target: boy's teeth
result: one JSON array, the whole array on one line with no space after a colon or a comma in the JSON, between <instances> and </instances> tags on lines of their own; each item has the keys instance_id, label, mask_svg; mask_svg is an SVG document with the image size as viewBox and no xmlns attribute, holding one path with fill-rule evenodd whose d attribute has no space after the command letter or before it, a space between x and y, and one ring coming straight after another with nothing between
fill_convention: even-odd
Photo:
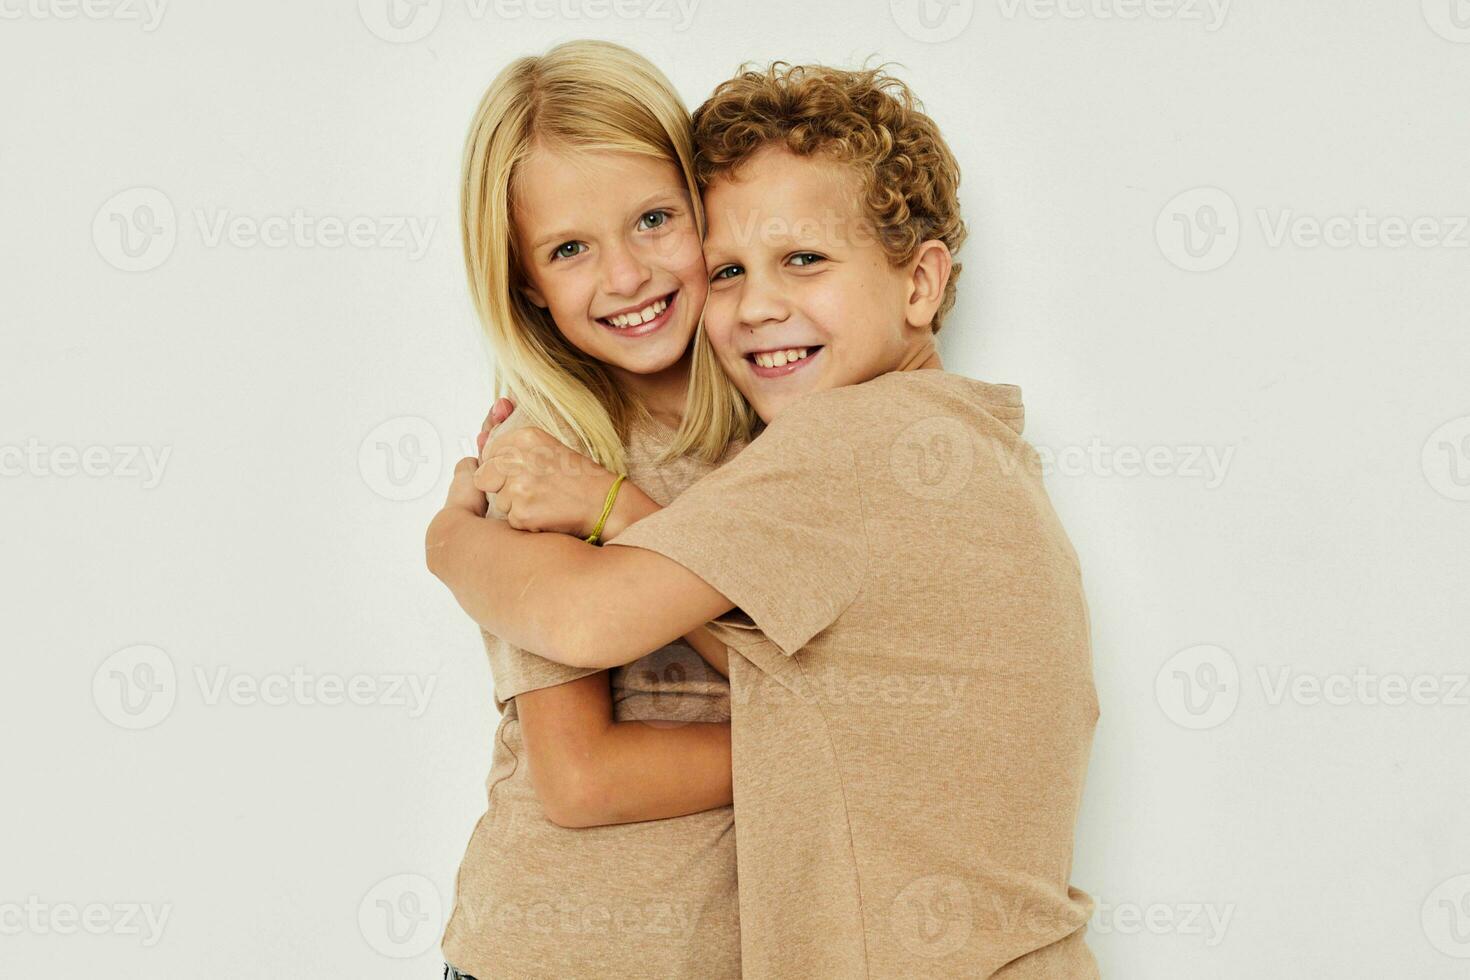
<instances>
[{"instance_id":1,"label":"boy's teeth","mask_svg":"<svg viewBox=\"0 0 1470 980\"><path fill-rule=\"evenodd\" d=\"M668 307L668 301L666 297L657 300L640 310L631 313L621 314L606 318L609 323L616 327L625 327L639 325L653 320Z\"/></svg>"},{"instance_id":2,"label":"boy's teeth","mask_svg":"<svg viewBox=\"0 0 1470 980\"><path fill-rule=\"evenodd\" d=\"M760 352L753 355L755 361L759 366L768 367L777 367L806 358L809 348L793 348L771 352Z\"/></svg>"}]
</instances>

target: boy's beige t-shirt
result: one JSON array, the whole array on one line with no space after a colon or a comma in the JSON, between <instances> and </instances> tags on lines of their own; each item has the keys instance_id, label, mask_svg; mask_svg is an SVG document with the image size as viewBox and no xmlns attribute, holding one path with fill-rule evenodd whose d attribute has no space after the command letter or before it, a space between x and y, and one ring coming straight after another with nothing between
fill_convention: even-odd
<instances>
[{"instance_id":1,"label":"boy's beige t-shirt","mask_svg":"<svg viewBox=\"0 0 1470 980\"><path fill-rule=\"evenodd\" d=\"M455 903L442 943L446 962L481 980L503 978L636 977L740 977L738 906L732 809L726 807L672 819L584 829L564 829L547 820L530 780L515 698L523 693L564 683L596 671L564 667L484 634L500 716L487 786L489 807L473 831L457 877ZM729 721L728 683L680 641L609 673L617 721ZM629 432L628 478L658 503L666 504L713 467L688 458L655 462L672 432L646 420ZM517 427L514 414L496 435Z\"/></svg>"},{"instance_id":2,"label":"boy's beige t-shirt","mask_svg":"<svg viewBox=\"0 0 1470 980\"><path fill-rule=\"evenodd\" d=\"M1016 386L987 384L937 370L915 370L806 396L790 406L731 463L697 483L666 509L627 529L614 544L655 550L689 568L739 607L711 627L731 648L732 739L744 977L946 977L1071 980L1099 975L1083 936L1094 900L1070 884L1074 831L1098 708L1092 676L1088 617L1077 559L1043 489L1037 455L1022 438L1023 404Z\"/></svg>"}]
</instances>

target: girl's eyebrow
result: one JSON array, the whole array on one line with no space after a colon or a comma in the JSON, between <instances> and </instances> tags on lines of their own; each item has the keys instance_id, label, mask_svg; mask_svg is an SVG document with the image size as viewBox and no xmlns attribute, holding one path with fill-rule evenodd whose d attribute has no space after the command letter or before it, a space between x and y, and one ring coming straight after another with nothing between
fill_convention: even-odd
<instances>
[{"instance_id":1,"label":"girl's eyebrow","mask_svg":"<svg viewBox=\"0 0 1470 980\"><path fill-rule=\"evenodd\" d=\"M668 204L683 205L684 202L678 191L661 190L649 194L630 210L630 214L640 216L650 210L653 205L661 203ZM559 244L579 238L579 234L574 230L562 230L539 237L532 245L533 251L539 251L552 244Z\"/></svg>"}]
</instances>

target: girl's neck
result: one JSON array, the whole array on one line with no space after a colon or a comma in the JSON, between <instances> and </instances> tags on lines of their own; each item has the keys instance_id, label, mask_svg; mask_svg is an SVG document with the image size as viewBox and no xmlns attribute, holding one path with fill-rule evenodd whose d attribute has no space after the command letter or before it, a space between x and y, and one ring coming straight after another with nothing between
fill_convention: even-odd
<instances>
[{"instance_id":1,"label":"girl's neck","mask_svg":"<svg viewBox=\"0 0 1470 980\"><path fill-rule=\"evenodd\" d=\"M642 405L654 419L676 429L681 424L685 411L690 371L690 358L687 354L665 370L652 374L637 374L610 365L609 369L615 380L630 397Z\"/></svg>"}]
</instances>

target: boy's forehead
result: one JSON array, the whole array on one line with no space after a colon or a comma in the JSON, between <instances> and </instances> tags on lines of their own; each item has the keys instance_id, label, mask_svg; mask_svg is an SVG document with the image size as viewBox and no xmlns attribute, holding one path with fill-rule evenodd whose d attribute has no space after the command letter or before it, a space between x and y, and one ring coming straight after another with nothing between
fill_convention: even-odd
<instances>
[{"instance_id":1,"label":"boy's forehead","mask_svg":"<svg viewBox=\"0 0 1470 980\"><path fill-rule=\"evenodd\" d=\"M708 228L708 248L739 248L759 239L797 240L810 245L825 236L841 236L870 222L862 202L860 178L849 165L823 155L799 156L779 146L759 151L733 172L716 177L705 189L704 199Z\"/></svg>"}]
</instances>

